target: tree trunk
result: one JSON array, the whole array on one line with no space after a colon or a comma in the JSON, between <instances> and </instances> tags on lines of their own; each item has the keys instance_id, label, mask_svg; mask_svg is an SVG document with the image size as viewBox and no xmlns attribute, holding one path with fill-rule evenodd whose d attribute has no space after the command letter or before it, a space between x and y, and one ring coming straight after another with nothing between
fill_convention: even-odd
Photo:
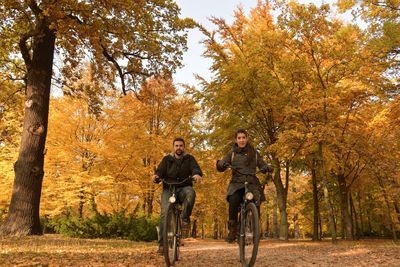
<instances>
[{"instance_id":1,"label":"tree trunk","mask_svg":"<svg viewBox=\"0 0 400 267\"><path fill-rule=\"evenodd\" d=\"M197 220L194 220L193 222L191 236L193 238L197 238Z\"/></svg>"},{"instance_id":2,"label":"tree trunk","mask_svg":"<svg viewBox=\"0 0 400 267\"><path fill-rule=\"evenodd\" d=\"M368 231L371 235L372 231L371 215L371 210L370 199L371 198L367 197L368 201L368 206L366 210L367 216L368 227Z\"/></svg>"},{"instance_id":3,"label":"tree trunk","mask_svg":"<svg viewBox=\"0 0 400 267\"><path fill-rule=\"evenodd\" d=\"M218 238L218 222L217 218L214 218L214 239L217 240Z\"/></svg>"},{"instance_id":4,"label":"tree trunk","mask_svg":"<svg viewBox=\"0 0 400 267\"><path fill-rule=\"evenodd\" d=\"M274 175L274 183L276 188L277 196L277 201L279 209L280 215L279 238L279 239L284 240L288 240L288 223L286 207L287 207L287 187L285 188L283 185L280 173L280 168L279 161L276 157L273 161L274 161L275 168ZM286 186L288 185L289 173L289 168L287 165L286 170L286 182Z\"/></svg>"},{"instance_id":5,"label":"tree trunk","mask_svg":"<svg viewBox=\"0 0 400 267\"><path fill-rule=\"evenodd\" d=\"M345 239L353 239L353 238L352 231L353 233L351 217L349 213L349 209L348 190L344 174L340 174L336 176L338 181L339 187L341 204L342 226L343 230L344 228L343 237Z\"/></svg>"},{"instance_id":6,"label":"tree trunk","mask_svg":"<svg viewBox=\"0 0 400 267\"><path fill-rule=\"evenodd\" d=\"M78 213L79 218L83 219L83 210L85 202L85 195L84 190L82 187L79 191L78 196L79 200Z\"/></svg>"},{"instance_id":7,"label":"tree trunk","mask_svg":"<svg viewBox=\"0 0 400 267\"><path fill-rule=\"evenodd\" d=\"M360 192L357 193L357 198L359 209L360 225L360 237L363 237L364 235L364 228L363 217L363 213L361 203L361 199Z\"/></svg>"},{"instance_id":8,"label":"tree trunk","mask_svg":"<svg viewBox=\"0 0 400 267\"><path fill-rule=\"evenodd\" d=\"M50 29L45 17L37 21L36 30L37 34L33 38L32 56L30 56L25 40L21 39L20 45L27 68L27 84L25 108L23 129L20 149L18 159L14 165L15 177L12 196L8 214L2 226L0 233L8 235L21 235L42 234L39 217L39 210L42 184L44 173L44 166L45 144L47 132L48 121L49 101L55 41L55 32Z\"/></svg>"},{"instance_id":9,"label":"tree trunk","mask_svg":"<svg viewBox=\"0 0 400 267\"><path fill-rule=\"evenodd\" d=\"M269 213L267 213L266 218L266 226L265 237L267 238L269 237L271 233L270 232L270 218Z\"/></svg>"},{"instance_id":10,"label":"tree trunk","mask_svg":"<svg viewBox=\"0 0 400 267\"><path fill-rule=\"evenodd\" d=\"M354 223L352 228L353 230L353 237L357 239L359 239L360 235L360 228L359 226L357 213L355 207L353 200L353 198L351 194L351 192L349 192L350 207L352 212L351 213L352 220ZM353 214L354 216L354 221L353 218ZM355 228L355 233L354 231Z\"/></svg>"},{"instance_id":11,"label":"tree trunk","mask_svg":"<svg viewBox=\"0 0 400 267\"><path fill-rule=\"evenodd\" d=\"M332 243L336 243L336 229L334 215L332 205L330 199L328 188L328 180L325 161L323 154L323 145L321 141L319 144L319 151L318 149L321 165L321 174L323 186L324 197L326 208L328 212L328 214L330 229L332 237Z\"/></svg>"},{"instance_id":12,"label":"tree trunk","mask_svg":"<svg viewBox=\"0 0 400 267\"><path fill-rule=\"evenodd\" d=\"M383 182L382 178L378 175L377 174L378 181L383 193L384 198L387 208L387 215L389 222L390 228L392 232L393 240L396 241L397 241L397 236L395 226L392 218L390 204L388 197L388 195Z\"/></svg>"},{"instance_id":13,"label":"tree trunk","mask_svg":"<svg viewBox=\"0 0 400 267\"><path fill-rule=\"evenodd\" d=\"M394 206L397 216L398 222L400 225L400 211L397 201L394 201Z\"/></svg>"},{"instance_id":14,"label":"tree trunk","mask_svg":"<svg viewBox=\"0 0 400 267\"><path fill-rule=\"evenodd\" d=\"M152 188L150 190L148 194L147 201L147 216L151 217L150 216L152 215L153 211L154 194L154 190L153 187L155 186L151 185Z\"/></svg>"},{"instance_id":15,"label":"tree trunk","mask_svg":"<svg viewBox=\"0 0 400 267\"><path fill-rule=\"evenodd\" d=\"M277 194L275 190L274 194L273 209L273 234L272 232L273 238L279 238L278 228L277 215Z\"/></svg>"},{"instance_id":16,"label":"tree trunk","mask_svg":"<svg viewBox=\"0 0 400 267\"><path fill-rule=\"evenodd\" d=\"M315 161L313 160L311 171L312 177L313 197L313 236L312 240L315 241L319 240L318 225L319 227L319 208L318 193L318 189L316 173L315 166Z\"/></svg>"},{"instance_id":17,"label":"tree trunk","mask_svg":"<svg viewBox=\"0 0 400 267\"><path fill-rule=\"evenodd\" d=\"M321 215L319 211L318 215L318 219L319 235L319 240L322 240L323 238L322 224Z\"/></svg>"}]
</instances>

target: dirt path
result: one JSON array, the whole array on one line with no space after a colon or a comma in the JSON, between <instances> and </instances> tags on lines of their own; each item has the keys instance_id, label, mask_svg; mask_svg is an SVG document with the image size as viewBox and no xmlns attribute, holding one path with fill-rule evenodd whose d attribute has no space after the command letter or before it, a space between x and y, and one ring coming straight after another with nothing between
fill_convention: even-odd
<instances>
[{"instance_id":1,"label":"dirt path","mask_svg":"<svg viewBox=\"0 0 400 267\"><path fill-rule=\"evenodd\" d=\"M157 247L155 243L138 243L122 240L89 240L65 238L58 236L50 235L42 237L6 238L0 236L0 266L144 266L165 266L163 257L155 253ZM400 246L388 240L350 241L341 241L334 246L329 242L292 241L288 242L272 241L261 241L256 266L366 266L400 266ZM181 250L181 259L176 265L177 267L216 266L240 266L238 248L236 244L227 244L223 241L205 240L193 240L185 240L185 245Z\"/></svg>"}]
</instances>

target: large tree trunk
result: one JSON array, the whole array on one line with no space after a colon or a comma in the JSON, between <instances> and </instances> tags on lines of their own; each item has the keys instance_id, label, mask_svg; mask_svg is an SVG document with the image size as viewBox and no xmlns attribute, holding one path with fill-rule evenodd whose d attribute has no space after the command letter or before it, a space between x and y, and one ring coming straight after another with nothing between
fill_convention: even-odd
<instances>
[{"instance_id":1,"label":"large tree trunk","mask_svg":"<svg viewBox=\"0 0 400 267\"><path fill-rule=\"evenodd\" d=\"M328 188L328 180L326 167L325 160L323 154L323 146L322 142L320 142L318 151L321 164L320 165L321 171L320 171L322 179L324 196L325 203L328 214L330 228L332 239L332 243L336 243L336 229L334 215L333 208L330 199Z\"/></svg>"},{"instance_id":2,"label":"large tree trunk","mask_svg":"<svg viewBox=\"0 0 400 267\"><path fill-rule=\"evenodd\" d=\"M42 184L44 173L44 166L45 144L47 132L50 90L52 73L53 58L55 43L55 33L50 28L45 18L38 20L36 27L36 33L33 37L33 43L32 56L30 56L26 43L28 38L22 38L20 44L21 49L27 68L27 86L23 129L20 149L18 159L14 164L15 177L12 196L8 214L1 228L1 233L9 235L19 235L42 234L39 217L39 210Z\"/></svg>"},{"instance_id":3,"label":"large tree trunk","mask_svg":"<svg viewBox=\"0 0 400 267\"><path fill-rule=\"evenodd\" d=\"M319 240L319 235L318 231L319 225L319 210L318 191L317 180L314 159L312 165L311 170L312 178L313 198L313 236L312 240L315 241Z\"/></svg>"},{"instance_id":4,"label":"large tree trunk","mask_svg":"<svg viewBox=\"0 0 400 267\"><path fill-rule=\"evenodd\" d=\"M274 193L273 210L273 218L272 233L272 237L275 238L279 238L278 228L277 215L278 204L277 203L277 196L276 189Z\"/></svg>"},{"instance_id":5,"label":"large tree trunk","mask_svg":"<svg viewBox=\"0 0 400 267\"><path fill-rule=\"evenodd\" d=\"M359 226L357 213L353 200L353 198L350 190L349 192L349 196L351 212L352 221L353 221L352 227L353 231L353 237L357 239L361 238L360 237L360 228ZM354 217L354 221L353 219Z\"/></svg>"},{"instance_id":6,"label":"large tree trunk","mask_svg":"<svg viewBox=\"0 0 400 267\"><path fill-rule=\"evenodd\" d=\"M274 174L274 182L276 189L277 195L277 199L280 215L279 238L279 239L284 240L288 240L288 226L287 209L286 211L287 203L287 190L289 175L288 166L286 169L286 189L283 185L281 177L280 170L279 160L276 158L274 160L275 169Z\"/></svg>"},{"instance_id":7,"label":"large tree trunk","mask_svg":"<svg viewBox=\"0 0 400 267\"><path fill-rule=\"evenodd\" d=\"M339 186L341 205L342 224L343 234L343 238L346 239L353 239L352 231L352 224L351 217L349 213L349 207L348 190L345 177L343 174L338 174L337 177L338 182Z\"/></svg>"}]
</instances>

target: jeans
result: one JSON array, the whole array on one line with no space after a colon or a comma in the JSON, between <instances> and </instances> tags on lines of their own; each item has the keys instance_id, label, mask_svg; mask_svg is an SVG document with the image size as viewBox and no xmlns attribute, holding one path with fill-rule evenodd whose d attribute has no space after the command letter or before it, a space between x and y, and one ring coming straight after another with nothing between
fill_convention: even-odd
<instances>
[{"instance_id":1,"label":"jeans","mask_svg":"<svg viewBox=\"0 0 400 267\"><path fill-rule=\"evenodd\" d=\"M175 195L178 202L182 204L183 211L182 214L182 220L186 222L190 222L190 217L194 206L196 194L192 186L186 186L184 187L180 187L176 188ZM160 237L159 240L159 244L163 244L164 225L167 209L169 202L170 193L168 188L163 189L161 196L161 213L160 218L159 233Z\"/></svg>"}]
</instances>

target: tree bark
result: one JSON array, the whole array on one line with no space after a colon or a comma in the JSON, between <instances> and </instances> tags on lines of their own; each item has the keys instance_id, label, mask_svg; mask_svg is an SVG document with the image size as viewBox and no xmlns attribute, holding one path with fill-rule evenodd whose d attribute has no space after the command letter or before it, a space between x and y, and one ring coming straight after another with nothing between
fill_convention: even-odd
<instances>
[{"instance_id":1,"label":"tree bark","mask_svg":"<svg viewBox=\"0 0 400 267\"><path fill-rule=\"evenodd\" d=\"M318 193L318 189L316 173L315 166L315 162L313 159L311 170L312 179L313 197L313 236L312 240L315 241L319 240L318 225L319 227L319 210Z\"/></svg>"},{"instance_id":2,"label":"tree bark","mask_svg":"<svg viewBox=\"0 0 400 267\"><path fill-rule=\"evenodd\" d=\"M389 221L389 225L392 232L393 240L396 241L397 241L397 236L395 226L392 217L391 212L390 203L386 189L382 178L378 175L376 175L378 179L379 184L382 190L384 198L386 204L387 212L387 216Z\"/></svg>"},{"instance_id":3,"label":"tree bark","mask_svg":"<svg viewBox=\"0 0 400 267\"><path fill-rule=\"evenodd\" d=\"M342 220L343 238L346 239L353 239L352 231L353 233L351 217L349 213L349 207L348 190L345 177L344 174L339 174L337 175L337 179L339 186L340 197L341 203L341 210Z\"/></svg>"},{"instance_id":4,"label":"tree bark","mask_svg":"<svg viewBox=\"0 0 400 267\"><path fill-rule=\"evenodd\" d=\"M286 211L287 203L287 186L286 189L283 185L280 172L280 166L278 158L274 158L274 165L275 169L274 174L274 183L276 188L277 196L277 201L279 209L280 215L279 238L279 239L284 240L288 240L288 228L287 209ZM289 173L289 167L287 167L286 170L286 186L288 185Z\"/></svg>"},{"instance_id":5,"label":"tree bark","mask_svg":"<svg viewBox=\"0 0 400 267\"><path fill-rule=\"evenodd\" d=\"M330 229L332 237L332 243L336 243L336 229L334 215L332 205L330 199L328 188L328 181L326 167L325 160L323 154L323 145L320 141L318 150L319 154L319 158L321 163L321 174L323 186L324 197L326 208L328 212L328 214Z\"/></svg>"},{"instance_id":6,"label":"tree bark","mask_svg":"<svg viewBox=\"0 0 400 267\"><path fill-rule=\"evenodd\" d=\"M193 238L197 238L197 220L194 220L193 222L191 236Z\"/></svg>"},{"instance_id":7,"label":"tree bark","mask_svg":"<svg viewBox=\"0 0 400 267\"><path fill-rule=\"evenodd\" d=\"M217 240L218 238L218 222L217 218L214 218L214 223L213 221L214 227L214 239Z\"/></svg>"},{"instance_id":8,"label":"tree bark","mask_svg":"<svg viewBox=\"0 0 400 267\"><path fill-rule=\"evenodd\" d=\"M364 235L364 230L363 213L361 203L361 199L360 192L357 193L357 198L359 210L360 224L360 237L363 237Z\"/></svg>"},{"instance_id":9,"label":"tree bark","mask_svg":"<svg viewBox=\"0 0 400 267\"><path fill-rule=\"evenodd\" d=\"M274 194L273 209L273 229L272 227L273 233L273 238L279 238L278 228L277 215L277 194L275 190Z\"/></svg>"},{"instance_id":10,"label":"tree bark","mask_svg":"<svg viewBox=\"0 0 400 267\"><path fill-rule=\"evenodd\" d=\"M38 19L35 30L37 34L33 36L32 56L25 54L24 58L27 68L27 86L23 129L20 149L18 158L14 165L15 177L12 196L8 214L2 226L0 233L8 235L21 235L42 234L39 217L39 210L42 184L44 173L44 166L45 144L47 132L48 121L49 101L55 41L55 32L49 29L49 24L45 18ZM26 40L19 45L27 49Z\"/></svg>"},{"instance_id":11,"label":"tree bark","mask_svg":"<svg viewBox=\"0 0 400 267\"><path fill-rule=\"evenodd\" d=\"M352 230L353 228L353 237L357 239L359 239L360 235L360 229L358 221L358 218L355 206L353 200L353 198L350 190L349 194L350 206L352 213L351 211L351 215L353 223ZM353 219L354 217L354 221ZM354 230L355 228L355 232Z\"/></svg>"}]
</instances>

